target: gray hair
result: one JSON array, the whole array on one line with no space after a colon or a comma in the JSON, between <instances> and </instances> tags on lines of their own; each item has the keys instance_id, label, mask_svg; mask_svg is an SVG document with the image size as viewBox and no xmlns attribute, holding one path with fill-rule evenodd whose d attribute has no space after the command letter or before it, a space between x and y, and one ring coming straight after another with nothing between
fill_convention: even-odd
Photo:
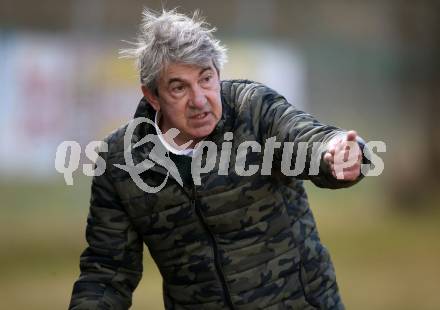
<instances>
[{"instance_id":1,"label":"gray hair","mask_svg":"<svg viewBox=\"0 0 440 310\"><path fill-rule=\"evenodd\" d=\"M226 48L221 45L219 41L214 38L212 34L217 29L208 27L210 26L199 15L198 10L194 13L192 18L182 14L177 13L175 9L170 11L163 10L160 15L148 9L144 9L137 42L127 42L135 46L132 48L124 49L119 52L122 58L132 58L136 60L136 65L140 75L141 84L153 91L157 91L157 80L162 70L170 63L180 63L196 65L207 65L211 60L218 71L222 68L227 59L226 52Z\"/></svg>"}]
</instances>

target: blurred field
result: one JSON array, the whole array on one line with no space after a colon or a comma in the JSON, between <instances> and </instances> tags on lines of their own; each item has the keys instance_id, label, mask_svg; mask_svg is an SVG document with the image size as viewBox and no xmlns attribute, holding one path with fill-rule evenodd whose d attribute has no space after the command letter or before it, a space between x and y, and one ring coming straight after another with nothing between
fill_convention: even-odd
<instances>
[{"instance_id":1,"label":"blurred field","mask_svg":"<svg viewBox=\"0 0 440 310\"><path fill-rule=\"evenodd\" d=\"M397 213L386 205L387 197L376 185L376 179L371 177L355 188L337 191L321 190L308 185L311 204L315 214L323 241L330 249L336 268L342 294L348 309L427 309L440 309L439 287L440 271L440 224L438 214L413 215ZM24 183L9 181L0 183L1 208L0 215L0 297L2 309L66 309L69 301L72 285L78 274L78 258L85 245L84 233L88 204L90 179L75 179L75 187L65 186L61 176L45 183ZM144 259L144 277L135 293L133 309L163 309L160 276L147 253Z\"/></svg>"}]
</instances>

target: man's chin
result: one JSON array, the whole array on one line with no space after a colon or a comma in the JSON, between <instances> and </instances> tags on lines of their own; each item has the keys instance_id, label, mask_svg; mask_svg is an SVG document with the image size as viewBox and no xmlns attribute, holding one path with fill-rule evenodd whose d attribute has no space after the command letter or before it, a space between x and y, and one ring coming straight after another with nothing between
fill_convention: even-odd
<instances>
[{"instance_id":1,"label":"man's chin","mask_svg":"<svg viewBox=\"0 0 440 310\"><path fill-rule=\"evenodd\" d=\"M195 131L194 132L192 136L193 136L193 140L198 141L199 141L203 140L213 132L215 128L215 126L206 126L208 127L203 127Z\"/></svg>"}]
</instances>

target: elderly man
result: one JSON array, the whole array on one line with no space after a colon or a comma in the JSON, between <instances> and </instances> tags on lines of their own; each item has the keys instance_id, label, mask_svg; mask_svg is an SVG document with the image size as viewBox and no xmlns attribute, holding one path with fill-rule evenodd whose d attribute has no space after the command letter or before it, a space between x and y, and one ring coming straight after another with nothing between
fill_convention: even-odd
<instances>
[{"instance_id":1,"label":"elderly man","mask_svg":"<svg viewBox=\"0 0 440 310\"><path fill-rule=\"evenodd\" d=\"M133 292L141 278L143 242L147 245L162 275L165 309L343 309L329 252L321 243L303 185L305 178L320 187L337 188L350 186L359 180L362 157L355 130L347 132L320 123L310 115L298 110L273 90L261 84L245 80L220 81L220 71L226 59L225 50L213 36L210 28L195 15L191 18L172 11L163 11L160 15L145 9L138 39L133 49L124 50L124 55L137 58L143 96L134 117L143 120L134 125L133 121L117 130L106 139L108 151L101 153L107 168L105 173L93 178L91 203L86 235L88 246L81 256L81 274L74 286L69 309L126 309L130 307ZM289 167L300 164L297 158L304 154L304 169L293 174ZM139 180L155 191L142 190ZM126 163L127 153L135 163L131 166ZM156 135L158 140L142 141ZM133 180L133 168L139 179Z\"/></svg>"}]
</instances>

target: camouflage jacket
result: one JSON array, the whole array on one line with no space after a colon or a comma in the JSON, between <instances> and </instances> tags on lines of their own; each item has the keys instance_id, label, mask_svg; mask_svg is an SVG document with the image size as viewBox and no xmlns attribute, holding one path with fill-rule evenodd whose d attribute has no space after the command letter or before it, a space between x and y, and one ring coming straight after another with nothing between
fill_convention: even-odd
<instances>
[{"instance_id":1,"label":"camouflage jacket","mask_svg":"<svg viewBox=\"0 0 440 310\"><path fill-rule=\"evenodd\" d=\"M343 309L332 263L327 250L321 243L302 182L307 178L320 187L336 188L350 186L355 182L341 182L333 178L324 164L320 166L319 174L310 176L304 173L294 177L287 177L280 172L281 148L275 149L272 173L268 175L239 176L234 168L234 156L232 156L227 175L218 175L218 166L201 176L201 186L187 181L181 187L172 176L168 178L163 189L156 193L147 193L138 188L127 172L113 165L124 164L124 135L127 125L117 130L107 138L108 152L100 154L108 164L105 174L93 178L90 212L88 217L86 235L88 246L81 256L80 265L81 275L74 285L70 309L128 309L131 304L132 293L141 279L143 242L147 245L163 277L163 294L166 309L229 309L244 310L267 309ZM263 145L267 138L276 137L278 141L308 142L308 161L313 142L327 141L341 131L337 128L321 124L310 115L298 110L281 96L264 85L242 80L222 81L222 117L214 131L206 140L215 142L220 153L224 132L233 132L232 154L243 141L258 141ZM147 184L161 184L167 175L167 170L158 164L140 175ZM130 150L135 163L141 162L150 155L152 148L148 143ZM132 145L149 133L156 133L153 126L144 123L136 127L132 140ZM142 100L135 115L154 119L154 111L146 101ZM262 156L254 152L248 154L246 164L261 164ZM183 170L184 159L178 164L179 172Z\"/></svg>"}]
</instances>

